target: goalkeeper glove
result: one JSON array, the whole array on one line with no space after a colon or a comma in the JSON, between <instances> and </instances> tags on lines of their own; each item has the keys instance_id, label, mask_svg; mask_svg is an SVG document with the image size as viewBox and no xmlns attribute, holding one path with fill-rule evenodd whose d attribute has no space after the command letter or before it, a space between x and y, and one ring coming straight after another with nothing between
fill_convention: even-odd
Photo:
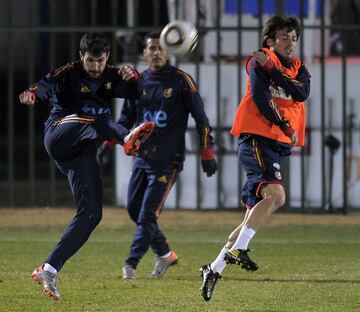
<instances>
[{"instance_id":1,"label":"goalkeeper glove","mask_svg":"<svg viewBox=\"0 0 360 312\"><path fill-rule=\"evenodd\" d=\"M215 157L214 151L212 147L210 148L202 148L201 151L201 163L203 171L204 172L207 174L207 177L212 177L210 176L214 175L217 170L217 163Z\"/></svg>"}]
</instances>

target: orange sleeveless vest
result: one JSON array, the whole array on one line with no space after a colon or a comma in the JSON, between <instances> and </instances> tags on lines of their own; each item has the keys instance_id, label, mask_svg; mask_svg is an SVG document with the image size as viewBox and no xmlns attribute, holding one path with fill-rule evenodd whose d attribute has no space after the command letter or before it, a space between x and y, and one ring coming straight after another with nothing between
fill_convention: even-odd
<instances>
[{"instance_id":1,"label":"orange sleeveless vest","mask_svg":"<svg viewBox=\"0 0 360 312\"><path fill-rule=\"evenodd\" d=\"M272 123L261 114L251 96L251 90L249 74L248 73L247 78L246 96L244 96L239 105L236 113L232 128L229 132L234 136L238 137L243 133L257 134L274 140L286 143L292 143L289 137L285 136L278 126ZM304 146L306 112L304 103L294 100L291 96L287 96L283 89L279 87L277 89L270 85L270 90L277 105L281 113L289 122L291 126L298 134L298 141L297 146ZM289 69L282 65L276 54L268 49L264 48L262 50L269 56L274 63L283 73L292 79L296 78L299 69L301 65L301 61L296 58L292 58L293 66ZM250 58L247 64L249 64Z\"/></svg>"}]
</instances>

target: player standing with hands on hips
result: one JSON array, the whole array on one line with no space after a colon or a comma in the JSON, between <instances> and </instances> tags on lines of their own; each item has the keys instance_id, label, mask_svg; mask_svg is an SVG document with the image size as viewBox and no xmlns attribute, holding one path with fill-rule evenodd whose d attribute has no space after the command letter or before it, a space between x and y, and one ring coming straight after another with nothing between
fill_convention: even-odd
<instances>
[{"instance_id":1,"label":"player standing with hands on hips","mask_svg":"<svg viewBox=\"0 0 360 312\"><path fill-rule=\"evenodd\" d=\"M51 112L45 124L45 136L44 141L46 149L60 171L67 176L77 207L77 212L61 238L44 263L32 273L33 277L53 299L60 300L60 295L56 285L57 275L66 261L81 248L102 218L102 182L99 167L96 160L96 153L98 145L106 139L123 145L128 154L140 148L140 144L150 134L154 124L150 122L145 124L129 133L129 129L112 121L109 105L113 97L137 98L141 92L138 73L131 66L125 66L118 68L107 64L110 52L110 42L104 33L87 33L80 40L80 60L58 68L20 94L19 99L22 104L33 105L38 102L51 102ZM141 140L134 144L133 138L141 136Z\"/></svg>"},{"instance_id":2,"label":"player standing with hands on hips","mask_svg":"<svg viewBox=\"0 0 360 312\"><path fill-rule=\"evenodd\" d=\"M212 263L202 267L202 281L201 294L206 301L211 299L216 283L227 264L236 264L249 271L257 271L258 265L248 257L248 245L255 234L264 224L269 216L285 203L285 191L283 186L281 173L283 157L290 155L291 146L304 146L305 124L306 115L304 101L308 98L310 90L310 75L301 61L293 56L300 34L300 28L298 20L294 17L288 17L274 16L267 21L262 30L262 49L253 53L246 65L247 77L247 87L246 94L239 105L231 131L232 135L239 137L239 145L238 154L239 160L247 175L247 179L242 194L242 202L247 209L243 221L230 235L226 244Z\"/></svg>"},{"instance_id":3,"label":"player standing with hands on hips","mask_svg":"<svg viewBox=\"0 0 360 312\"><path fill-rule=\"evenodd\" d=\"M211 128L205 112L203 103L193 79L186 73L170 65L167 60L167 54L160 44L160 33L150 33L145 36L143 54L150 67L141 74L143 92L138 101L125 100L118 123L129 129L135 124L151 121L155 121L155 130L137 154L135 158L129 183L127 207L130 217L137 225L128 256L122 270L123 279L136 279L136 269L140 261L150 247L157 256L152 276L159 277L163 275L168 267L176 263L179 257L169 246L165 236L159 227L158 220L166 198L179 173L182 169L185 156L185 133L187 128L189 113L194 118L200 141L201 161L203 170L209 177L216 173L217 167L213 147L213 139L210 134ZM98 152L99 162L112 147L112 142L105 142Z\"/></svg>"}]
</instances>

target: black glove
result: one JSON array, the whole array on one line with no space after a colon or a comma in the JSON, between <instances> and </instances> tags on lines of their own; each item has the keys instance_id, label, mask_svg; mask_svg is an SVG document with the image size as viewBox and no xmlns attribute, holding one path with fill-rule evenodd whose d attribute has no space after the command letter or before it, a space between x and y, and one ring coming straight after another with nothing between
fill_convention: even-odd
<instances>
[{"instance_id":1,"label":"black glove","mask_svg":"<svg viewBox=\"0 0 360 312\"><path fill-rule=\"evenodd\" d=\"M96 156L97 162L101 170L102 172L104 167L110 160L109 154L112 149L115 143L105 140L102 145L98 148Z\"/></svg>"},{"instance_id":2,"label":"black glove","mask_svg":"<svg viewBox=\"0 0 360 312\"><path fill-rule=\"evenodd\" d=\"M217 169L217 161L216 161L213 148L202 148L201 151L201 163L203 171L204 172L207 174L207 177L210 177L216 173Z\"/></svg>"}]
</instances>

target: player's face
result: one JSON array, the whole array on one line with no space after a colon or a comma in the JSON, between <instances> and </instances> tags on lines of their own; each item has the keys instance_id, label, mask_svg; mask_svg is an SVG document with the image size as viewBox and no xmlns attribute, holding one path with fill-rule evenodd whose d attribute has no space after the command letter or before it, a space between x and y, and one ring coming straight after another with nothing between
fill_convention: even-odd
<instances>
[{"instance_id":1,"label":"player's face","mask_svg":"<svg viewBox=\"0 0 360 312\"><path fill-rule=\"evenodd\" d=\"M83 64L84 69L89 76L93 78L97 78L100 77L104 70L109 57L109 52L105 52L98 56L94 56L92 55L87 52L84 53L80 52L80 57Z\"/></svg>"},{"instance_id":2,"label":"player's face","mask_svg":"<svg viewBox=\"0 0 360 312\"><path fill-rule=\"evenodd\" d=\"M277 53L281 56L286 59L289 59L293 57L297 43L298 37L297 39L296 31L294 30L290 31L289 32L287 28L277 31L277 32L274 40L269 38L267 42L270 47L271 50Z\"/></svg>"},{"instance_id":3,"label":"player's face","mask_svg":"<svg viewBox=\"0 0 360 312\"><path fill-rule=\"evenodd\" d=\"M167 54L165 50L163 50L160 44L160 40L157 38L148 38L146 42L146 46L143 51L144 56L148 63L151 70L154 71L158 71L162 69L165 65L167 61Z\"/></svg>"}]
</instances>

